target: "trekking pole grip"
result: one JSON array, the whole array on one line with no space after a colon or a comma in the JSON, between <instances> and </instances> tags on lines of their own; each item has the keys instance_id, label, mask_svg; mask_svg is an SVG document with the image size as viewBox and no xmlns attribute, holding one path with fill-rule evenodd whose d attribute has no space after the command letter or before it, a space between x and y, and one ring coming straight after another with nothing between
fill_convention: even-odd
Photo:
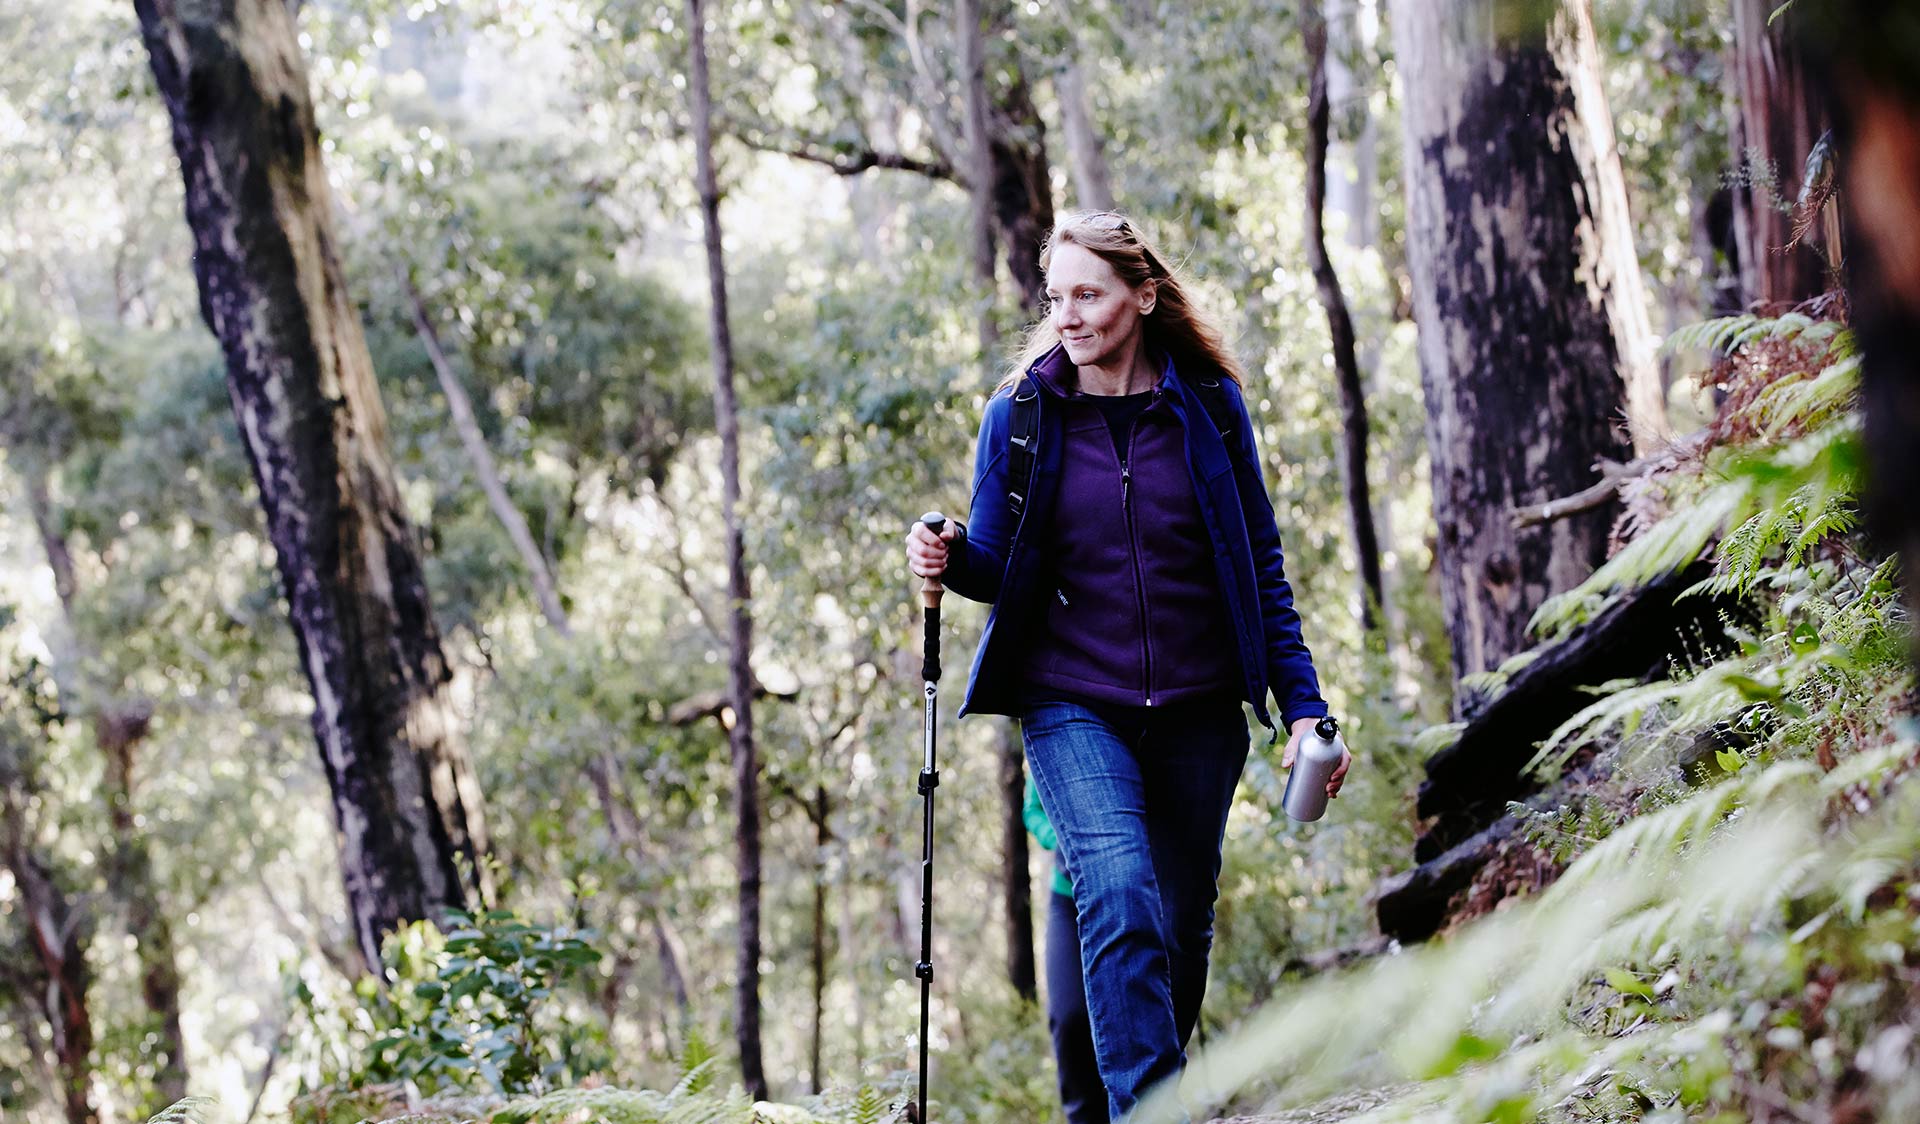
<instances>
[{"instance_id":1,"label":"trekking pole grip","mask_svg":"<svg viewBox=\"0 0 1920 1124\"><path fill-rule=\"evenodd\" d=\"M940 676L939 647L939 610L944 588L939 578L930 576L922 581L921 597L925 613L923 656L923 679L928 683L937 682ZM921 517L920 522L937 536L943 532L946 522L944 514L932 510Z\"/></svg>"}]
</instances>

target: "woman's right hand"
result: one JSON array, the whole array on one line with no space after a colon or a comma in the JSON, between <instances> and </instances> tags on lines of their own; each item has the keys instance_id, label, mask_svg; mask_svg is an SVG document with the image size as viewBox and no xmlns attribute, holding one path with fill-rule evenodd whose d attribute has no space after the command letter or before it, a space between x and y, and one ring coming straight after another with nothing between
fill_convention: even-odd
<instances>
[{"instance_id":1,"label":"woman's right hand","mask_svg":"<svg viewBox=\"0 0 1920 1124\"><path fill-rule=\"evenodd\" d=\"M917 577L938 579L944 574L948 559L948 544L959 534L959 525L950 518L940 534L936 536L924 523L916 522L906 537L908 568Z\"/></svg>"}]
</instances>

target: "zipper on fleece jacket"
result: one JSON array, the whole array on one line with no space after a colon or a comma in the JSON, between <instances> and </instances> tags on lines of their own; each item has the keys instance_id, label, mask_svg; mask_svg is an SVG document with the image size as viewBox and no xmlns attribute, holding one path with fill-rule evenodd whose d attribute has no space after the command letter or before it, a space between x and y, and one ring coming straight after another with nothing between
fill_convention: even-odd
<instances>
[{"instance_id":1,"label":"zipper on fleece jacket","mask_svg":"<svg viewBox=\"0 0 1920 1124\"><path fill-rule=\"evenodd\" d=\"M1139 422L1137 416L1130 427L1125 455L1120 460L1122 492L1123 522L1127 533L1129 556L1133 574L1140 628L1143 659L1143 692L1146 707L1154 706L1152 694L1152 658L1147 597L1141 572L1136 526L1130 499L1130 462Z\"/></svg>"}]
</instances>

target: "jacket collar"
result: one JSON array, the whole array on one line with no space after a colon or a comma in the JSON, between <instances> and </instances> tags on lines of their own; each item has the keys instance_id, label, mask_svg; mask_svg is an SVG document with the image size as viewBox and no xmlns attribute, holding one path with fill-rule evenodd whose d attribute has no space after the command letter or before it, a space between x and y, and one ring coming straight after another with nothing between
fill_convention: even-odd
<instances>
[{"instance_id":1,"label":"jacket collar","mask_svg":"<svg viewBox=\"0 0 1920 1124\"><path fill-rule=\"evenodd\" d=\"M1080 394L1076 369L1066 354L1063 344L1057 343L1030 366L1028 373L1039 387L1057 398L1069 398ZM1158 397L1177 393L1178 382L1171 356L1162 356L1160 380L1155 388Z\"/></svg>"}]
</instances>

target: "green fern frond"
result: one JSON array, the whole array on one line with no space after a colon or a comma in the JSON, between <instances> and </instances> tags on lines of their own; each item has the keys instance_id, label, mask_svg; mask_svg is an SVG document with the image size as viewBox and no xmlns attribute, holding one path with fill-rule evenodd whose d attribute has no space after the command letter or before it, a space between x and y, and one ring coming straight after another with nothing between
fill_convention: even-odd
<instances>
[{"instance_id":1,"label":"green fern frond","mask_svg":"<svg viewBox=\"0 0 1920 1124\"><path fill-rule=\"evenodd\" d=\"M173 1103L149 1119L148 1124L205 1124L207 1111L216 1104L215 1100L207 1097L189 1096Z\"/></svg>"},{"instance_id":2,"label":"green fern frond","mask_svg":"<svg viewBox=\"0 0 1920 1124\"><path fill-rule=\"evenodd\" d=\"M1415 736L1412 742L1413 755L1423 760L1457 743L1466 726L1463 721L1436 725L1425 729Z\"/></svg>"},{"instance_id":3,"label":"green fern frond","mask_svg":"<svg viewBox=\"0 0 1920 1124\"><path fill-rule=\"evenodd\" d=\"M1600 567L1581 586L1546 600L1528 623L1531 634L1554 638L1578 622L1576 611L1585 598L1610 595L1627 588L1645 585L1677 571L1697 560L1747 500L1752 486L1745 480L1733 480L1717 486L1651 528Z\"/></svg>"},{"instance_id":4,"label":"green fern frond","mask_svg":"<svg viewBox=\"0 0 1920 1124\"><path fill-rule=\"evenodd\" d=\"M1810 429L1828 421L1856 405L1860 381L1861 356L1855 355L1829 364L1811 378L1782 380L1767 387L1756 400L1755 407L1760 416L1769 420L1764 435L1771 441L1791 429Z\"/></svg>"},{"instance_id":5,"label":"green fern frond","mask_svg":"<svg viewBox=\"0 0 1920 1124\"><path fill-rule=\"evenodd\" d=\"M1726 350L1735 338L1764 322L1761 318L1747 313L1728 317L1710 319L1683 326L1670 334L1662 346L1668 352L1693 349L1716 351Z\"/></svg>"},{"instance_id":6,"label":"green fern frond","mask_svg":"<svg viewBox=\"0 0 1920 1124\"><path fill-rule=\"evenodd\" d=\"M1831 537L1848 533L1857 527L1859 519L1858 512L1849 500L1835 496L1819 509L1808 513L1799 534L1789 546L1789 559L1796 563L1802 562L1808 550Z\"/></svg>"},{"instance_id":7,"label":"green fern frond","mask_svg":"<svg viewBox=\"0 0 1920 1124\"><path fill-rule=\"evenodd\" d=\"M491 1124L668 1124L672 1098L650 1091L630 1091L603 1087L591 1089L562 1089L536 1097L517 1100L494 1112Z\"/></svg>"},{"instance_id":8,"label":"green fern frond","mask_svg":"<svg viewBox=\"0 0 1920 1124\"><path fill-rule=\"evenodd\" d=\"M696 1095L705 1091L711 1086L719 1059L709 1056L686 1068L669 1094L674 1098L682 1098ZM686 1055L690 1058L695 1056L694 1044L699 1040L690 1033Z\"/></svg>"},{"instance_id":9,"label":"green fern frond","mask_svg":"<svg viewBox=\"0 0 1920 1124\"><path fill-rule=\"evenodd\" d=\"M869 1085L862 1085L858 1091L849 1116L849 1124L879 1124L887 1106L884 1099L878 1091Z\"/></svg>"}]
</instances>

